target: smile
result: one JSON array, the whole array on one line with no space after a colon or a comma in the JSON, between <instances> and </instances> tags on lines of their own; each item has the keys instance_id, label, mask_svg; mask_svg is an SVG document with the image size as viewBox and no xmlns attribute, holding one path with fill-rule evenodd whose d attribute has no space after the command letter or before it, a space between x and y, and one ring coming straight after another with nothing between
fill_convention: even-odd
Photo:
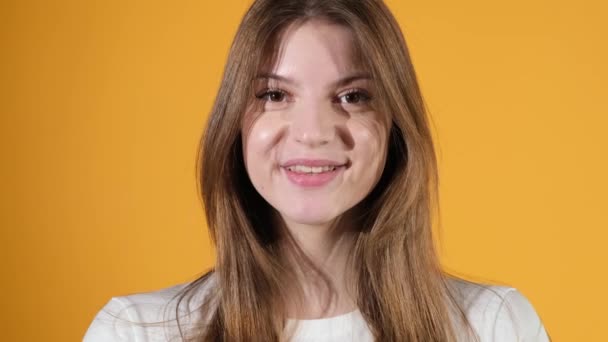
<instances>
[{"instance_id":1,"label":"smile","mask_svg":"<svg viewBox=\"0 0 608 342\"><path fill-rule=\"evenodd\" d=\"M347 166L317 166L313 167L298 165L292 165L294 166L284 167L281 168L287 177L293 184L303 187L320 187L329 183L345 170Z\"/></svg>"},{"instance_id":2,"label":"smile","mask_svg":"<svg viewBox=\"0 0 608 342\"><path fill-rule=\"evenodd\" d=\"M333 165L323 166L314 166L298 165L295 165L287 167L287 170L297 173L314 173L316 174L325 172L334 171L335 170L337 166Z\"/></svg>"}]
</instances>

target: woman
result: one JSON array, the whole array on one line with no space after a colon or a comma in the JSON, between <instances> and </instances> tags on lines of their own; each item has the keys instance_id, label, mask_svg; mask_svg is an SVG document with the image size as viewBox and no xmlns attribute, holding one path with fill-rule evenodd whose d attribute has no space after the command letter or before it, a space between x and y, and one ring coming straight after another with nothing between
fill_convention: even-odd
<instances>
[{"instance_id":1,"label":"woman","mask_svg":"<svg viewBox=\"0 0 608 342\"><path fill-rule=\"evenodd\" d=\"M432 214L436 204L437 168L428 120L405 41L393 16L380 0L257 0L246 13L233 42L222 81L200 149L199 174L209 229L218 252L215 268L193 282L153 292L112 298L98 314L85 336L85 341L120 340L155 341L179 340L196 341L547 341L548 337L535 310L521 293L511 287L475 284L444 273L438 261L432 240Z\"/></svg>"}]
</instances>

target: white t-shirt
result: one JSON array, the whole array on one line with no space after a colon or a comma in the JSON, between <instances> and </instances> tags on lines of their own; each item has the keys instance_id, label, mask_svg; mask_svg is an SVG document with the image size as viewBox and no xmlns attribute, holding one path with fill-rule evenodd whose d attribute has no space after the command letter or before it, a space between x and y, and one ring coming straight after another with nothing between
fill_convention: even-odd
<instances>
[{"instance_id":1,"label":"white t-shirt","mask_svg":"<svg viewBox=\"0 0 608 342\"><path fill-rule=\"evenodd\" d=\"M468 319L481 342L545 342L549 340L542 322L530 302L516 289L512 287L493 285L480 286L476 284L449 278L450 284L454 285ZM84 342L121 341L153 342L182 340L174 320L163 325L143 326L128 322L159 322L175 316L175 300L171 301L172 297L187 284L180 284L160 290L111 298L94 318L84 337ZM374 338L360 312L356 310L349 313L328 318L309 320L288 320L288 325L297 323L297 329L293 338L293 342L326 342L343 341L372 342ZM197 322L201 316L191 316L191 321L179 321L187 328L189 322ZM195 296L191 307L183 310L193 310L197 297ZM116 319L114 315L124 319Z\"/></svg>"}]
</instances>

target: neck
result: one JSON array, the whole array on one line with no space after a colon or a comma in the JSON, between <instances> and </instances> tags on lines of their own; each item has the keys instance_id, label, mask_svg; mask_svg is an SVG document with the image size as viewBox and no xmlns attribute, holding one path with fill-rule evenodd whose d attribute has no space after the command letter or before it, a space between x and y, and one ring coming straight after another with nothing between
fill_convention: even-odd
<instances>
[{"instance_id":1,"label":"neck","mask_svg":"<svg viewBox=\"0 0 608 342\"><path fill-rule=\"evenodd\" d=\"M346 313L356 309L356 301L351 296L352 290L346 285L354 283L347 278L349 266L348 262L349 256L358 235L343 218L330 223L315 225L309 225L296 223L285 220L283 222L287 231L293 238L292 242L296 244L312 265L308 265L298 254L294 252L293 244L286 243L285 248L288 259L293 266L299 285L303 291L300 305L289 303L288 308L289 316L301 319L309 319L330 317ZM331 285L330 289L322 278L308 266L316 269L326 276Z\"/></svg>"}]
</instances>

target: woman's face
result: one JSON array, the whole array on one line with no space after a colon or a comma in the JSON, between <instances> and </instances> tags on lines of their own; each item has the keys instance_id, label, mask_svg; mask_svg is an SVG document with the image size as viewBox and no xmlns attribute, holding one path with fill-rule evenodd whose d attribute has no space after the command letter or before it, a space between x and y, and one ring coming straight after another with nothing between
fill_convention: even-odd
<instances>
[{"instance_id":1,"label":"woman's face","mask_svg":"<svg viewBox=\"0 0 608 342\"><path fill-rule=\"evenodd\" d=\"M289 227L291 223L303 225L321 225L329 223L365 198L379 180L385 164L389 127L387 115L375 112L372 108L374 90L368 74L355 64L352 34L348 28L312 19L283 35L281 52L273 69L262 70L255 82L255 106L250 106L244 118L242 132L245 165L252 183L261 196L277 210Z\"/></svg>"}]
</instances>

